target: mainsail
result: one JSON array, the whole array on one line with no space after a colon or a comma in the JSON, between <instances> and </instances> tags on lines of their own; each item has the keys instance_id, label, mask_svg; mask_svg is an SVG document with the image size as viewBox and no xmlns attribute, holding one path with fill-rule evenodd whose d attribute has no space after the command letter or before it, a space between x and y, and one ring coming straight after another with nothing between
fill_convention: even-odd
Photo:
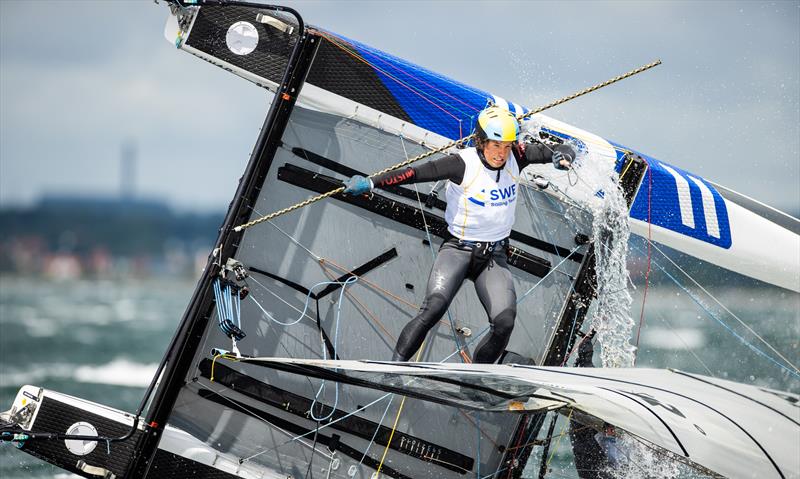
<instances>
[{"instance_id":1,"label":"mainsail","mask_svg":"<svg viewBox=\"0 0 800 479\"><path fill-rule=\"evenodd\" d=\"M634 152L646 159L650 169L647 180L638 192L631 210L632 231L708 262L780 287L800 293L800 221L756 202L690 172L539 113L534 119L545 133L592 147L592 161L602 164L609 172L620 165L619 160L627 153ZM427 146L436 147L471 134L477 114L490 102L506 107L518 116L527 113L530 108L490 93L474 88L364 44L321 29L315 29L321 41L314 67L310 72L299 101L313 109L352 119ZM165 33L167 39L187 51L223 67L273 91L278 87L279 77L250 58L231 54L209 34L217 14L200 12L194 20L203 32L205 41L192 39L191 30L178 28L176 19L168 23ZM570 189L566 179L553 178L570 194L583 201L597 193ZM266 50L279 51L286 46L265 28Z\"/></svg>"}]
</instances>

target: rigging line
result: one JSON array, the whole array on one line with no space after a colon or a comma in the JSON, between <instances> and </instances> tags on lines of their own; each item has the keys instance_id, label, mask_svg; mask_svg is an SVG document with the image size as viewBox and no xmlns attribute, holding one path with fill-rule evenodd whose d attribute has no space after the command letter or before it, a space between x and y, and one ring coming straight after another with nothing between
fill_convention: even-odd
<instances>
[{"instance_id":1,"label":"rigging line","mask_svg":"<svg viewBox=\"0 0 800 479\"><path fill-rule=\"evenodd\" d=\"M403 64L409 71L413 71L430 75L435 77L439 80L470 93L477 93L474 89L466 85L439 74L410 63L407 63L401 60ZM395 61L396 57L381 51L374 50L369 53L389 64L390 59ZM464 103L467 107L474 108L471 104ZM395 67L397 70L405 73L405 71ZM453 97L455 100L460 101L457 97Z\"/></svg>"},{"instance_id":2,"label":"rigging line","mask_svg":"<svg viewBox=\"0 0 800 479\"><path fill-rule=\"evenodd\" d=\"M661 60L656 61L595 85L556 100L546 105L537 108L517 117L518 122L531 116L602 88L650 69L661 64ZM328 192L309 198L294 205L282 209L265 216L234 227L233 232L239 232L263 222L304 207L343 191L346 187L342 186ZM460 139L452 141L439 147L430 150L413 158L389 167L368 176L373 177L408 165L415 162L458 146L463 146L469 143L476 135L472 134Z\"/></svg>"},{"instance_id":3,"label":"rigging line","mask_svg":"<svg viewBox=\"0 0 800 479\"><path fill-rule=\"evenodd\" d=\"M371 320L377 324L385 334L395 341L397 338L389 332L383 324L378 319L374 313L369 310L362 302L355 297L355 294L348 290L345 294L354 302L363 309L365 313L369 316ZM325 275L334 280L336 276L330 271L330 269L323 266Z\"/></svg>"},{"instance_id":4,"label":"rigging line","mask_svg":"<svg viewBox=\"0 0 800 479\"><path fill-rule=\"evenodd\" d=\"M800 369L787 359L776 349L757 333L732 311L726 307L726 306L685 271L659 248L655 242L651 242L656 251L657 251L682 273L688 278L699 288L719 305L730 315L770 349L774 353L780 358L784 360L789 366L793 367L796 372L800 372Z\"/></svg>"},{"instance_id":5,"label":"rigging line","mask_svg":"<svg viewBox=\"0 0 800 479\"><path fill-rule=\"evenodd\" d=\"M350 276L347 280L340 284L342 285L337 303L333 349L333 353L338 357L338 341L340 321L341 304L347 286L359 280L356 276ZM309 416L318 423L317 428L321 421L329 420L333 415L338 407L339 397L339 382L335 382L335 398L334 403L329 414L322 418L317 418L314 413L314 407L319 397L323 392L325 388L325 380L323 379L319 388L309 409ZM323 344L323 360L327 360L327 350ZM333 370L338 372L338 368ZM322 336L322 331L319 332Z\"/></svg>"},{"instance_id":6,"label":"rigging line","mask_svg":"<svg viewBox=\"0 0 800 479\"><path fill-rule=\"evenodd\" d=\"M403 396L396 416L393 424L391 432L389 438L385 447L378 467L376 471L376 477L380 478L380 473L394 436L407 396ZM422 348L420 348L421 353Z\"/></svg>"},{"instance_id":7,"label":"rigging line","mask_svg":"<svg viewBox=\"0 0 800 479\"><path fill-rule=\"evenodd\" d=\"M568 361L571 356L575 351L578 348L583 344L588 336L588 333L570 352L565 356L561 366L564 366ZM576 310L573 319L571 330L569 335L568 340L572 338L575 331L575 327L580 308L576 308Z\"/></svg>"},{"instance_id":8,"label":"rigging line","mask_svg":"<svg viewBox=\"0 0 800 479\"><path fill-rule=\"evenodd\" d=\"M279 227L272 221L267 222L275 227L289 239L298 246L303 249L317 261L324 270L326 270L325 264L327 263L332 265L345 273L351 274L358 277L360 282L370 286L382 293L415 309L420 307L403 299L378 286L374 283L362 277L362 276L353 274L352 270L346 268L339 265L332 260L328 259L316 254L293 237ZM257 210L256 214L260 214Z\"/></svg>"},{"instance_id":9,"label":"rigging line","mask_svg":"<svg viewBox=\"0 0 800 479\"><path fill-rule=\"evenodd\" d=\"M476 420L477 422L476 427L478 431L477 438L477 462L476 479L480 478L481 463L480 459L481 455L481 441L480 418L480 410L476 414Z\"/></svg>"},{"instance_id":10,"label":"rigging line","mask_svg":"<svg viewBox=\"0 0 800 479\"><path fill-rule=\"evenodd\" d=\"M371 52L375 57L381 60L384 64L405 75L411 79L415 80L453 100L463 105L477 113L482 109L464 101L457 97L425 81L420 77L413 74L408 71L403 69L387 60L385 56ZM458 86L463 90L470 93L475 93L472 89L451 80L451 81L445 77L436 74L432 74L439 80L444 80L451 85ZM429 72L416 68L408 68L408 70L430 74L434 72ZM423 94L430 95L423 91L419 92ZM441 101L438 97L437 101Z\"/></svg>"},{"instance_id":11,"label":"rigging line","mask_svg":"<svg viewBox=\"0 0 800 479\"><path fill-rule=\"evenodd\" d=\"M325 272L331 270L324 265L326 264L330 264L344 273L351 274L359 278L359 282L367 285L379 292L393 299L410 307L415 310L419 310L419 306L404 299L394 294L361 276L353 274L353 271L339 265L330 259L322 258L319 263ZM443 324L446 324L444 320L438 321ZM365 310L369 310L366 306L362 305ZM393 339L395 337L387 332ZM352 298L356 301L355 297L353 294ZM374 312L372 317L375 317Z\"/></svg>"},{"instance_id":12,"label":"rigging line","mask_svg":"<svg viewBox=\"0 0 800 479\"><path fill-rule=\"evenodd\" d=\"M570 408L570 412L560 432L557 436L556 444L547 461L546 466L548 468L552 460L558 450L560 446L560 443L564 435L566 434L565 431L569 424L574 409Z\"/></svg>"},{"instance_id":13,"label":"rigging line","mask_svg":"<svg viewBox=\"0 0 800 479\"><path fill-rule=\"evenodd\" d=\"M385 447L376 472L377 477L380 478L380 473L394 436L407 396L403 396L394 421L390 435ZM425 347L426 339L420 347L414 360L414 362L419 362L419 360Z\"/></svg>"},{"instance_id":14,"label":"rigging line","mask_svg":"<svg viewBox=\"0 0 800 479\"><path fill-rule=\"evenodd\" d=\"M293 309L298 313L303 314L303 311L293 305L284 299L279 295L268 288L256 279L250 275L250 279L260 286L263 289L288 306ZM304 315L313 321L315 319L309 314Z\"/></svg>"},{"instance_id":15,"label":"rigging line","mask_svg":"<svg viewBox=\"0 0 800 479\"><path fill-rule=\"evenodd\" d=\"M528 442L524 444L519 444L511 448L506 449L506 451L512 451L534 445L542 441L550 439L557 439L569 434L569 432L566 432L562 429L561 433L540 439L535 439L531 442ZM576 432L582 431L586 429L592 429L599 432L596 428L586 425L582 425L582 426L574 429L573 431Z\"/></svg>"},{"instance_id":16,"label":"rigging line","mask_svg":"<svg viewBox=\"0 0 800 479\"><path fill-rule=\"evenodd\" d=\"M535 421L533 421L528 425L529 431L525 440L526 444L536 440L534 438L534 434L538 434L543 426L547 418L547 412L543 413L537 413L532 416ZM512 466L508 468L509 472L506 479L509 479L514 471L515 467L513 464L518 459L519 453L515 451L511 462ZM499 473L503 469L500 469L500 463L495 474ZM521 429L521 435L525 435L525 430Z\"/></svg>"},{"instance_id":17,"label":"rigging line","mask_svg":"<svg viewBox=\"0 0 800 479\"><path fill-rule=\"evenodd\" d=\"M533 195L529 188L520 188L523 192L523 197L526 209L531 217L532 222L536 223L534 216L534 211L538 212L540 208ZM555 252L556 256L560 258L559 251L556 244L550 234L542 235L542 236L546 237L553 247ZM528 203L533 203L532 208Z\"/></svg>"},{"instance_id":18,"label":"rigging line","mask_svg":"<svg viewBox=\"0 0 800 479\"><path fill-rule=\"evenodd\" d=\"M323 258L316 254L282 229L278 225L271 221L267 222L277 229L289 239L298 246L304 250L310 255L317 261L321 261ZM254 209L258 215L262 214Z\"/></svg>"},{"instance_id":19,"label":"rigging line","mask_svg":"<svg viewBox=\"0 0 800 479\"><path fill-rule=\"evenodd\" d=\"M436 98L432 95L398 78L387 71L368 61L356 52L341 44L338 40L334 40L328 36L321 35L335 46L357 60L367 65L371 68L383 74L400 85L411 91L421 98L444 112L453 118L460 121L459 118L437 104L437 102L444 104L449 108L456 111L461 114L469 116L469 113L459 110L453 105L446 102L439 98Z\"/></svg>"},{"instance_id":20,"label":"rigging line","mask_svg":"<svg viewBox=\"0 0 800 479\"><path fill-rule=\"evenodd\" d=\"M359 466L362 466L363 462L375 440L376 437L380 429L383 425L383 422L386 416L395 396L392 393L390 399L387 405L371 439L364 452L360 461L359 462Z\"/></svg>"},{"instance_id":21,"label":"rigging line","mask_svg":"<svg viewBox=\"0 0 800 479\"><path fill-rule=\"evenodd\" d=\"M516 461L517 453L516 453L524 435L530 415L526 413L518 423L517 427L518 435L515 446L503 452L507 456L509 451L513 451L513 456L510 462L512 464ZM511 475L511 469L509 469L509 474L505 477L508 479ZM497 470L495 473L496 478L501 471Z\"/></svg>"},{"instance_id":22,"label":"rigging line","mask_svg":"<svg viewBox=\"0 0 800 479\"><path fill-rule=\"evenodd\" d=\"M764 344L797 372L800 372L800 369L785 357L768 342L763 338L748 325L707 290L660 249L655 242L651 242L653 247L673 265L699 288L712 299L721 307Z\"/></svg>"},{"instance_id":23,"label":"rigging line","mask_svg":"<svg viewBox=\"0 0 800 479\"><path fill-rule=\"evenodd\" d=\"M712 377L717 377L710 369L688 345L678 333L672 325L664 316L663 314L659 313L658 316L660 320L666 324L670 330L679 340L684 346L687 351L701 364L708 374Z\"/></svg>"},{"instance_id":24,"label":"rigging line","mask_svg":"<svg viewBox=\"0 0 800 479\"><path fill-rule=\"evenodd\" d=\"M800 374L783 365L738 334L715 314L711 311L689 290L683 285L661 265L655 262L656 266L665 274L695 302L699 306L711 317L717 321L721 325L732 335L737 338L740 342L756 353L792 375L800 378ZM643 251L639 250L640 254Z\"/></svg>"},{"instance_id":25,"label":"rigging line","mask_svg":"<svg viewBox=\"0 0 800 479\"><path fill-rule=\"evenodd\" d=\"M571 250L570 250L569 254L565 257L554 267L534 285L520 298L518 299L516 304L518 305L535 289L548 277L562 265L573 253L583 245L577 245Z\"/></svg>"},{"instance_id":26,"label":"rigging line","mask_svg":"<svg viewBox=\"0 0 800 479\"><path fill-rule=\"evenodd\" d=\"M285 326L292 326L300 322L305 317L311 317L306 314L313 289L322 285L326 285L337 284L343 286L348 283L349 280L344 282L338 281L324 281L316 284L309 288L309 292L306 297L304 308L298 318L288 323L282 322L276 319L268 312L262 306L254 297L254 295L248 295L255 303L267 318L280 325ZM251 276L251 278L258 284L263 287L263 285Z\"/></svg>"},{"instance_id":27,"label":"rigging line","mask_svg":"<svg viewBox=\"0 0 800 479\"><path fill-rule=\"evenodd\" d=\"M395 82L409 90L446 114L457 120L459 118L440 106L435 102L426 97L427 95L420 91L416 88L404 82L388 72L369 62L365 59L330 38L323 35L327 40L340 49L357 60L367 65L371 68L382 73ZM450 104L446 106L453 108Z\"/></svg>"},{"instance_id":28,"label":"rigging line","mask_svg":"<svg viewBox=\"0 0 800 479\"><path fill-rule=\"evenodd\" d=\"M337 264L333 260L325 258L315 253L286 232L273 222L268 220L268 223L275 227L291 241L304 250L320 264L323 268L325 268L324 264L327 263L332 265L344 273L353 274L352 270L346 268ZM419 306L409 302L380 287L374 283L366 279L359 275L354 275L359 278L359 282L370 286L380 292L390 297L415 309L419 309ZM254 208L253 209L258 215L262 214Z\"/></svg>"},{"instance_id":29,"label":"rigging line","mask_svg":"<svg viewBox=\"0 0 800 479\"><path fill-rule=\"evenodd\" d=\"M419 310L419 305L410 302L394 294L363 277L359 277L360 282L369 286L381 293L397 301L406 305L415 310ZM320 261L321 266L326 263L331 265L343 272L352 274L352 271L342 266L327 258L322 258Z\"/></svg>"},{"instance_id":30,"label":"rigging line","mask_svg":"<svg viewBox=\"0 0 800 479\"><path fill-rule=\"evenodd\" d=\"M308 464L308 467L306 472L305 479L308 479L310 474L311 474L311 479L313 479L313 475L311 472L313 463L314 455L312 454ZM313 442L313 449L316 450L317 440L318 442L319 421L317 421L315 431Z\"/></svg>"},{"instance_id":31,"label":"rigging line","mask_svg":"<svg viewBox=\"0 0 800 479\"><path fill-rule=\"evenodd\" d=\"M437 256L437 254L433 246L433 240L429 230L423 206L419 194L418 188L416 183L413 183L414 188L426 235L434 264ZM457 330L448 304L448 306L446 310L453 339L459 351L461 351L460 356L463 363L470 363L472 362L465 351L463 351L462 346L457 334ZM402 133L399 137L405 157L408 158L408 154L405 145L405 141Z\"/></svg>"},{"instance_id":32,"label":"rigging line","mask_svg":"<svg viewBox=\"0 0 800 479\"><path fill-rule=\"evenodd\" d=\"M647 254L647 269L645 275L645 283L642 301L640 316L635 345L638 350L640 335L644 322L645 305L649 283L649 278L651 270L652 252L652 226L651 213L652 191L652 171L645 159L645 164L647 165L648 185L648 217L647 215L648 230L647 245L648 243ZM634 356L634 365L638 355ZM628 165L632 164L632 160Z\"/></svg>"},{"instance_id":33,"label":"rigging line","mask_svg":"<svg viewBox=\"0 0 800 479\"><path fill-rule=\"evenodd\" d=\"M289 437L293 437L293 434L286 430L268 421L257 414L240 403L236 402L222 393L207 386L198 383L198 386L218 396L228 402L247 411L249 415L251 415L270 427L275 429ZM241 464L250 460L260 455L290 443L291 441L280 444L273 448L258 452L257 454L239 460ZM333 457L320 450L314 449L315 452L324 456L329 459ZM312 445L305 441L298 441L298 442L312 450Z\"/></svg>"}]
</instances>

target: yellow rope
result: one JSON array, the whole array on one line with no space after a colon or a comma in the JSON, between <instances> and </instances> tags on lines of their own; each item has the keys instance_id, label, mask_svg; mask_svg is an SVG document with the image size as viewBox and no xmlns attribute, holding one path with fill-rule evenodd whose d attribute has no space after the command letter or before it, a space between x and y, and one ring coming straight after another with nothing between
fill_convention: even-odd
<instances>
[{"instance_id":1,"label":"yellow rope","mask_svg":"<svg viewBox=\"0 0 800 479\"><path fill-rule=\"evenodd\" d=\"M376 471L376 479L380 479L380 472L384 463L386 457L394 436L404 405L407 396L403 396L396 416L393 424L389 439L386 444L378 467ZM415 358L414 361L418 363L425 346L425 342L423 342L419 349Z\"/></svg>"},{"instance_id":2,"label":"yellow rope","mask_svg":"<svg viewBox=\"0 0 800 479\"><path fill-rule=\"evenodd\" d=\"M565 433L564 432L568 426L570 421L573 410L570 408L570 412L567 418L566 422L562 428L558 436L558 440L555 447L551 453L548 459L545 467L548 468L552 459L557 451L561 441Z\"/></svg>"},{"instance_id":3,"label":"yellow rope","mask_svg":"<svg viewBox=\"0 0 800 479\"><path fill-rule=\"evenodd\" d=\"M228 353L221 353L216 355L215 355L212 361L212 365L210 377L210 381L214 383L214 376L215 364L217 359L221 358L230 360L238 363L239 359L235 356L233 356Z\"/></svg>"},{"instance_id":4,"label":"yellow rope","mask_svg":"<svg viewBox=\"0 0 800 479\"><path fill-rule=\"evenodd\" d=\"M584 89L518 116L517 120L522 121L536 114L619 81L647 70L661 64L660 59L651 63L630 71L601 83ZM343 191L346 188L342 186L326 193L315 196L296 204L243 224L234 227L234 232L240 232L253 226L306 206ZM474 138L475 134L453 141L442 146L369 175L370 178L401 168L423 159L458 146L464 146Z\"/></svg>"}]
</instances>

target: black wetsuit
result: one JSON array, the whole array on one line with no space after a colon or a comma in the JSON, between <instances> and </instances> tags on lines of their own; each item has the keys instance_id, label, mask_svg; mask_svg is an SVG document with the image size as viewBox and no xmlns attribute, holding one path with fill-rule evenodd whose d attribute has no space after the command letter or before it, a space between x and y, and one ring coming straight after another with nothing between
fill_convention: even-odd
<instances>
[{"instance_id":1,"label":"black wetsuit","mask_svg":"<svg viewBox=\"0 0 800 479\"><path fill-rule=\"evenodd\" d=\"M421 346L427 333L443 316L465 279L470 279L474 282L477 294L488 316L491 330L480 342L475 351L473 361L477 363L492 363L499 359L508 343L514 324L516 313L516 296L507 262L508 239L490 243L469 242L452 237L443 242L436 258L428 281L425 298L417 316L405 326L396 344L393 361L408 361ZM401 184L448 180L456 184L462 183L466 167L464 161L457 153L417 166L394 171L372 178L375 188ZM513 152L520 171L530 164L551 162L553 150L538 143ZM503 167L496 168L489 165L480 151L478 153L485 169L497 173L497 182ZM560 145L555 148L574 157L574 151L569 146Z\"/></svg>"}]
</instances>

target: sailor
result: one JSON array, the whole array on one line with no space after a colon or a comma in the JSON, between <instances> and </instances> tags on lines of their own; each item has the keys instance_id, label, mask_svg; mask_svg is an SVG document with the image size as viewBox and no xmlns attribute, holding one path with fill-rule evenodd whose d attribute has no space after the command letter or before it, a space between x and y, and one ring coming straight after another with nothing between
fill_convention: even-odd
<instances>
[{"instance_id":1,"label":"sailor","mask_svg":"<svg viewBox=\"0 0 800 479\"><path fill-rule=\"evenodd\" d=\"M446 218L449 236L441 245L428 281L425 297L417 316L405 326L398 340L393 357L393 361L408 361L421 346L428 332L443 316L465 279L472 279L478 296L488 315L490 330L481 340L474 353L473 361L477 363L493 363L501 357L510 339L516 315L516 295L507 262L508 240L514 221L520 171L531 163L552 163L559 169L567 169L575 157L575 150L567 145L558 145L553 149L541 144L518 144L519 123L510 111L491 105L480 113L477 121L475 146L420 165L391 171L371 179L356 174L348 181L344 193L354 195L367 194L375 188L404 184L449 180L446 192Z\"/></svg>"}]
</instances>

